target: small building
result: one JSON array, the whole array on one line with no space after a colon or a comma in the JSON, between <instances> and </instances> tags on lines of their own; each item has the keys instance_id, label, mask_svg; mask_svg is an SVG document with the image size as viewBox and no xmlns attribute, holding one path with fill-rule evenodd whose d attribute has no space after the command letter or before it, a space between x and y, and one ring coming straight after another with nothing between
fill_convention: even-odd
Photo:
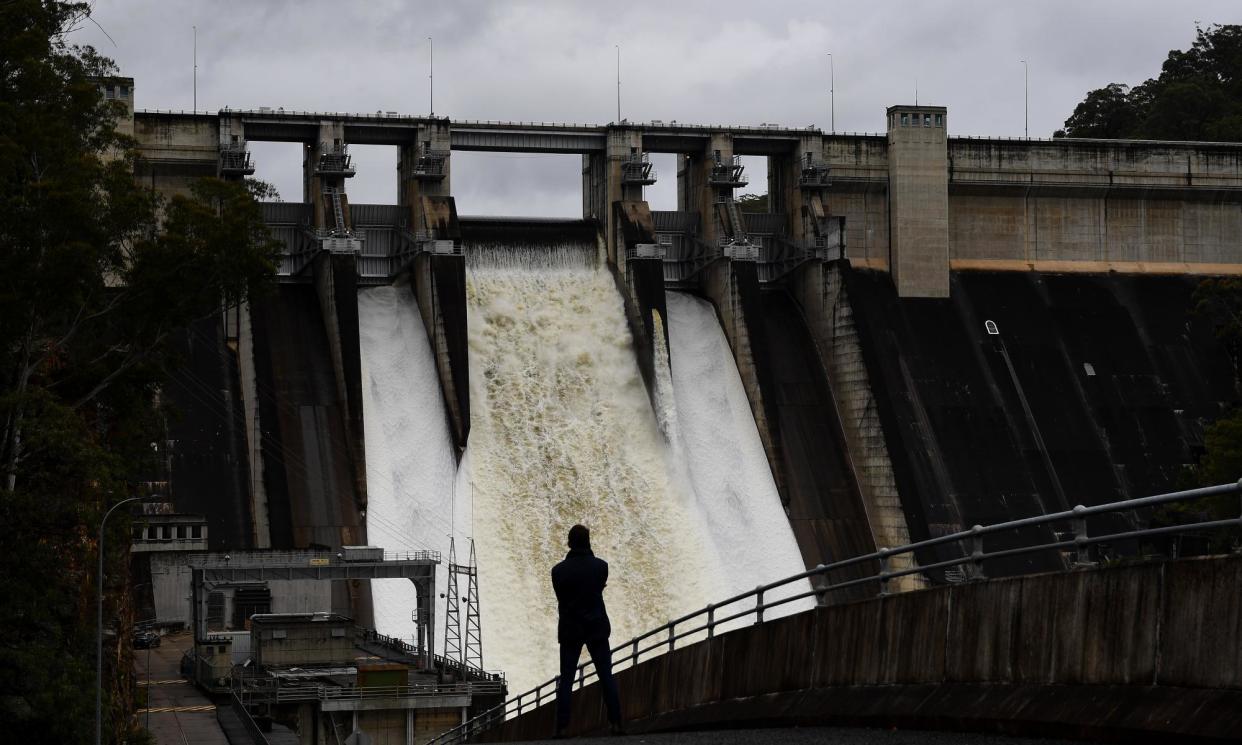
<instances>
[{"instance_id":1,"label":"small building","mask_svg":"<svg viewBox=\"0 0 1242 745\"><path fill-rule=\"evenodd\" d=\"M345 742L352 733L363 732L375 743L420 743L503 701L505 686L503 674L490 674L438 658L430 669L422 652L412 645L354 625L351 618L334 613L278 613L253 615L250 619L250 658L232 668L230 682L232 692L257 723L276 721L296 732L301 743ZM207 672L219 674L214 666Z\"/></svg>"},{"instance_id":2,"label":"small building","mask_svg":"<svg viewBox=\"0 0 1242 745\"><path fill-rule=\"evenodd\" d=\"M357 656L353 641L353 622L348 617L324 612L304 613L257 614L250 617L250 644L252 661L257 665L265 667L296 666L346 666L352 664Z\"/></svg>"}]
</instances>

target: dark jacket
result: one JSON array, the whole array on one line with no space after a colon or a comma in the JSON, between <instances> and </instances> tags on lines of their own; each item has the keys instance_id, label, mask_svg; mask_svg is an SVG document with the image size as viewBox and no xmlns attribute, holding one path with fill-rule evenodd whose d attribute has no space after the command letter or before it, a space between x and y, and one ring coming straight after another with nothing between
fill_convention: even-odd
<instances>
[{"instance_id":1,"label":"dark jacket","mask_svg":"<svg viewBox=\"0 0 1242 745\"><path fill-rule=\"evenodd\" d=\"M575 549L568 552L564 560L552 568L551 577L559 608L558 642L562 644L572 644L609 638L611 629L602 594L607 582L608 574L608 563L595 557L589 549Z\"/></svg>"}]
</instances>

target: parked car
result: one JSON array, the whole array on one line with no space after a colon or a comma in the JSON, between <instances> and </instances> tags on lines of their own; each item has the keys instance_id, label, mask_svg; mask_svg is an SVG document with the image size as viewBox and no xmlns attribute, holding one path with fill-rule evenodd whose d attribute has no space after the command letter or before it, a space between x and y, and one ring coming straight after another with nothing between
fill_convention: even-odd
<instances>
[{"instance_id":1,"label":"parked car","mask_svg":"<svg viewBox=\"0 0 1242 745\"><path fill-rule=\"evenodd\" d=\"M138 649L144 649L154 647L159 647L161 642L160 635L154 631L147 630L135 632L133 636L133 648Z\"/></svg>"}]
</instances>

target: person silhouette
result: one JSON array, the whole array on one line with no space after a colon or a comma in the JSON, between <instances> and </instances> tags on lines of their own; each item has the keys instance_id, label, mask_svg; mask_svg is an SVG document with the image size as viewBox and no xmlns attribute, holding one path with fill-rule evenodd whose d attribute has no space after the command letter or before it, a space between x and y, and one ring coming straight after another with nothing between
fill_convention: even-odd
<instances>
[{"instance_id":1,"label":"person silhouette","mask_svg":"<svg viewBox=\"0 0 1242 745\"><path fill-rule=\"evenodd\" d=\"M560 646L560 674L556 697L556 738L563 738L570 719L572 688L582 647L586 646L597 673L613 734L624 734L621 724L619 693L613 676L609 640L611 628L603 598L608 576L608 563L594 556L590 544L590 532L584 525L576 524L568 532L568 555L551 570L552 585L558 602L558 642Z\"/></svg>"}]
</instances>

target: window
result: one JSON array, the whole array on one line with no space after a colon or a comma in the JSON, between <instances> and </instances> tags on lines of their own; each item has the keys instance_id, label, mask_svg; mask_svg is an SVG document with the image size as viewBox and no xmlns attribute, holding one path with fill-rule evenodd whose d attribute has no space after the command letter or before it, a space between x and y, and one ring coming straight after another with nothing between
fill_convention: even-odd
<instances>
[{"instance_id":1,"label":"window","mask_svg":"<svg viewBox=\"0 0 1242 745\"><path fill-rule=\"evenodd\" d=\"M191 537L195 539L200 539L202 536L202 525L191 525Z\"/></svg>"},{"instance_id":2,"label":"window","mask_svg":"<svg viewBox=\"0 0 1242 745\"><path fill-rule=\"evenodd\" d=\"M129 92L129 88L125 85L120 85L119 88L119 97L123 99L128 98Z\"/></svg>"},{"instance_id":3,"label":"window","mask_svg":"<svg viewBox=\"0 0 1242 745\"><path fill-rule=\"evenodd\" d=\"M943 127L943 114L935 114L935 127L939 128Z\"/></svg>"},{"instance_id":4,"label":"window","mask_svg":"<svg viewBox=\"0 0 1242 745\"><path fill-rule=\"evenodd\" d=\"M900 118L901 126L903 127L910 126L908 121L909 117L908 113L901 113Z\"/></svg>"},{"instance_id":5,"label":"window","mask_svg":"<svg viewBox=\"0 0 1242 745\"><path fill-rule=\"evenodd\" d=\"M923 127L931 127L931 114L923 114Z\"/></svg>"},{"instance_id":6,"label":"window","mask_svg":"<svg viewBox=\"0 0 1242 745\"><path fill-rule=\"evenodd\" d=\"M176 528L176 539L186 539L186 526L182 525L178 525Z\"/></svg>"}]
</instances>

